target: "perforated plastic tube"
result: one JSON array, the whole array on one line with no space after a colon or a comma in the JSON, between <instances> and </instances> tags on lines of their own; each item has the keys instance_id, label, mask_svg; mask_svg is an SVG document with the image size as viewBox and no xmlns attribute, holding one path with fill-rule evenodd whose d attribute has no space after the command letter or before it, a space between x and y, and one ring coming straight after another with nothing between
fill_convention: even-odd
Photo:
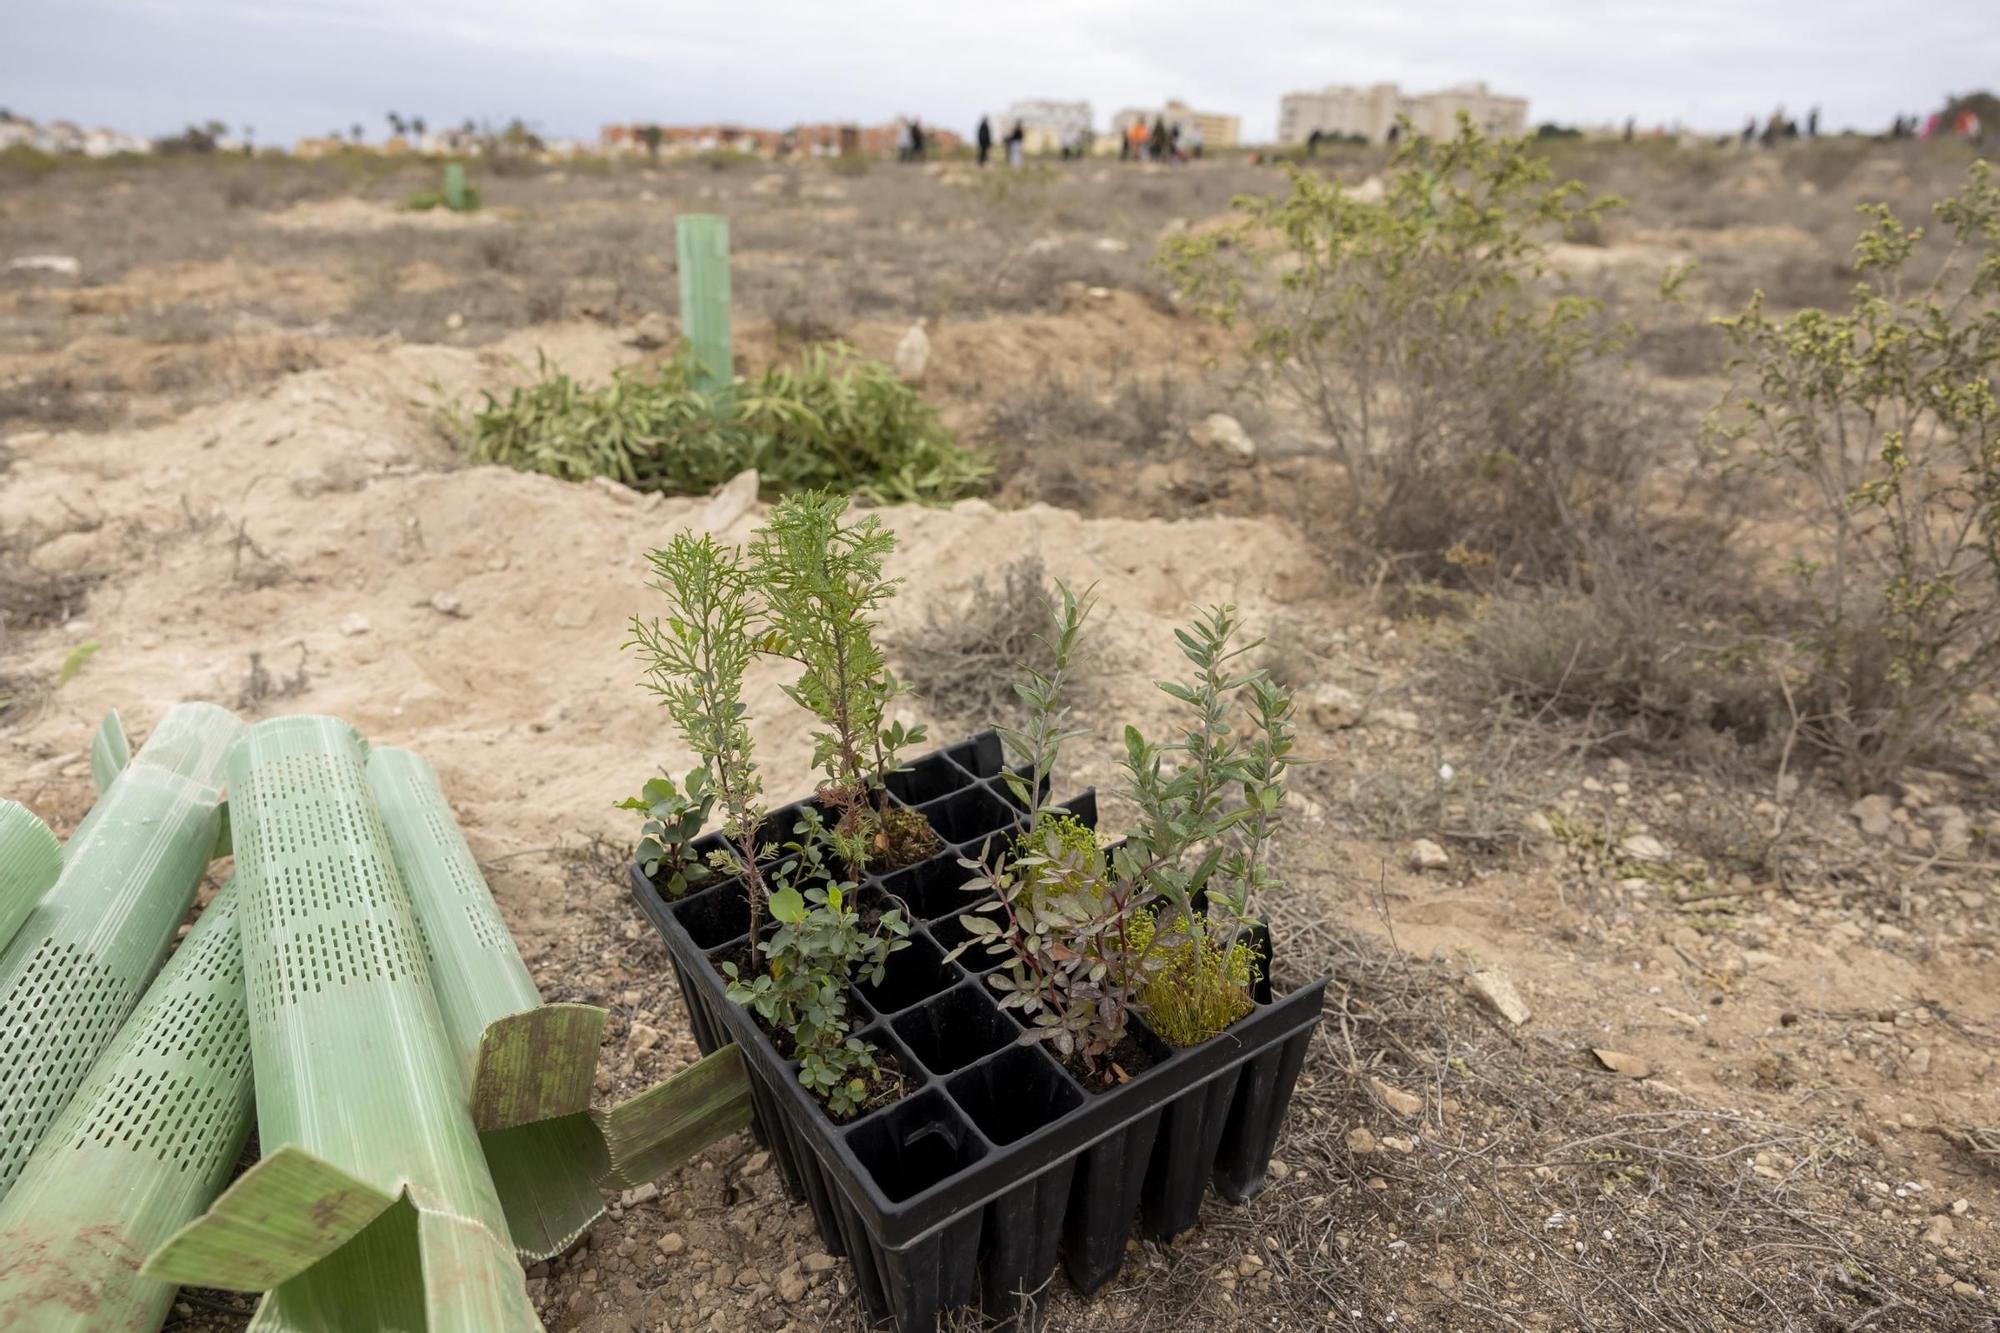
<instances>
[{"instance_id":1,"label":"perforated plastic tube","mask_svg":"<svg viewBox=\"0 0 2000 1333\"><path fill-rule=\"evenodd\" d=\"M23 806L11 800L0 800L0 948L6 945L45 892L57 881L62 865L61 848L55 836L41 820Z\"/></svg>"},{"instance_id":2,"label":"perforated plastic tube","mask_svg":"<svg viewBox=\"0 0 2000 1333\"><path fill-rule=\"evenodd\" d=\"M180 704L169 710L128 766L114 773L103 795L67 843L60 876L35 906L0 956L0 1198L10 1190L29 1156L118 1030L161 965L178 924L184 919L218 838L225 753L242 729L236 717L211 704Z\"/></svg>"},{"instance_id":3,"label":"perforated plastic tube","mask_svg":"<svg viewBox=\"0 0 2000 1333\"><path fill-rule=\"evenodd\" d=\"M0 1209L0 1328L12 1333L153 1333L166 1317L176 1287L138 1271L143 1256L203 1210L228 1180L250 1129L252 1107L250 1051L233 883L212 901L33 1155Z\"/></svg>"},{"instance_id":4,"label":"perforated plastic tube","mask_svg":"<svg viewBox=\"0 0 2000 1333\"><path fill-rule=\"evenodd\" d=\"M611 1168L602 1136L589 1114L605 1010L585 1005L544 1005L428 763L410 751L378 746L368 757L368 778L423 934L438 1003L517 1251L531 1259L546 1259L564 1250L605 1211L598 1185Z\"/></svg>"},{"instance_id":5,"label":"perforated plastic tube","mask_svg":"<svg viewBox=\"0 0 2000 1333\"><path fill-rule=\"evenodd\" d=\"M512 1333L539 1328L481 1150L429 977L421 939L368 788L361 744L350 728L337 719L305 716L270 720L249 729L229 766L246 987L263 1159L151 1257L145 1271L163 1280L267 1293L251 1327L271 1333L334 1333L377 1328L443 1333Z\"/></svg>"},{"instance_id":6,"label":"perforated plastic tube","mask_svg":"<svg viewBox=\"0 0 2000 1333\"><path fill-rule=\"evenodd\" d=\"M518 1253L535 1260L564 1251L604 1210L600 1184L640 1184L749 1122L748 1083L733 1047L620 1104L593 1111L590 1103L606 1011L586 1004L544 1005L430 766L413 752L382 746L368 757L369 778L425 939L442 1016L466 1078L473 1114Z\"/></svg>"}]
</instances>

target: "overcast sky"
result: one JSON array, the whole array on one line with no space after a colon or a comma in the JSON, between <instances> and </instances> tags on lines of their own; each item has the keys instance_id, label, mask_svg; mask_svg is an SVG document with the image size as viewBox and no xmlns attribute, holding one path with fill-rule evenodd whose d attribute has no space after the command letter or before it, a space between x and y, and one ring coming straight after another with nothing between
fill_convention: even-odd
<instances>
[{"instance_id":1,"label":"overcast sky","mask_svg":"<svg viewBox=\"0 0 2000 1333\"><path fill-rule=\"evenodd\" d=\"M1818 103L1829 126L1881 127L1898 111L1932 110L1949 93L2000 84L2000 5L1988 0L1588 0L1024 0L923 5L866 0L278 0L0 0L0 105L37 119L66 118L155 136L213 116L270 144L360 123L376 139L390 109L441 124L522 117L545 134L593 138L601 123L637 120L783 125L820 120L880 121L905 112L964 131L985 111L1027 95L1089 99L1100 127L1116 109L1180 97L1203 108L1238 113L1251 140L1272 135L1281 93L1332 83L1394 81L1418 91L1475 78L1529 99L1532 121L1682 123L1727 129L1782 102L1797 114Z\"/></svg>"}]
</instances>

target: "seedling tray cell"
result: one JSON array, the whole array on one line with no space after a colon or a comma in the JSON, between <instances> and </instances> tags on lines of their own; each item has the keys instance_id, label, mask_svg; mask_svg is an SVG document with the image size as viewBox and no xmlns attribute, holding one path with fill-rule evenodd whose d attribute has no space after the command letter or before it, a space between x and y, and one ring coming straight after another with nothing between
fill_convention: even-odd
<instances>
[{"instance_id":1,"label":"seedling tray cell","mask_svg":"<svg viewBox=\"0 0 2000 1333\"><path fill-rule=\"evenodd\" d=\"M1021 1021L999 1006L985 979L993 964L981 949L945 958L966 936L958 917L978 903L961 860L990 854L1026 817L1004 781L1000 740L990 731L916 760L886 784L891 800L923 812L946 845L922 863L866 878L859 901L869 907L901 904L911 924L909 946L892 954L881 982L853 987L849 1006L861 1035L900 1061L907 1084L902 1098L838 1125L797 1079L797 1068L750 1012L728 1001L715 961L747 949L748 910L743 885L733 877L670 900L635 866L633 894L667 944L695 1040L705 1053L733 1041L742 1047L750 1075L756 1132L811 1210L827 1251L850 1257L870 1317L893 1322L902 1333L932 1333L943 1311L977 1302L989 1316L1033 1327L1040 1319L1036 1299L1059 1263L1080 1292L1093 1293L1115 1276L1135 1225L1169 1240L1193 1225L1209 1185L1239 1203L1260 1189L1322 1003L1326 978L1279 996L1260 983L1252 1011L1227 1031L1195 1048L1173 1049L1134 1020L1133 1032L1155 1063L1107 1092L1085 1088L1046 1046L1020 1044ZM788 837L800 805L772 813L768 833ZM1087 791L1066 808L1093 827L1097 802ZM1251 939L1268 961L1273 942L1260 930ZM695 844L702 854L720 845L713 836Z\"/></svg>"}]
</instances>

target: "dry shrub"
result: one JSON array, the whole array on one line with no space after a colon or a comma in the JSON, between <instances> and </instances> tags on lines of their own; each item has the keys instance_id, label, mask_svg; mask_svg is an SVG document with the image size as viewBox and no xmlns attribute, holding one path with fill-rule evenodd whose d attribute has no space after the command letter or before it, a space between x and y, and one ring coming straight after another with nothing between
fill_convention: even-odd
<instances>
[{"instance_id":1,"label":"dry shrub","mask_svg":"<svg viewBox=\"0 0 2000 1333\"><path fill-rule=\"evenodd\" d=\"M903 637L896 646L904 680L918 697L952 716L986 722L1009 722L1024 716L1024 705L1013 690L1024 664L1047 670L1054 666L1053 654L1044 637L1049 631L1052 588L1040 557L1023 555L1002 569L996 586L983 575L975 577L954 596L928 605L924 625ZM1076 689L1087 689L1090 666L1087 647L1078 668Z\"/></svg>"},{"instance_id":2,"label":"dry shrub","mask_svg":"<svg viewBox=\"0 0 2000 1333\"><path fill-rule=\"evenodd\" d=\"M1732 622L1689 596L1664 569L1639 559L1597 561L1586 578L1564 585L1509 585L1487 601L1468 632L1462 659L1467 682L1478 697L1502 701L1523 712L1582 719L1595 739L1645 745L1722 736L1750 745L1768 736L1784 706L1775 675L1758 646Z\"/></svg>"},{"instance_id":3,"label":"dry shrub","mask_svg":"<svg viewBox=\"0 0 2000 1333\"><path fill-rule=\"evenodd\" d=\"M1636 483L1652 462L1632 386L1610 380L1619 340L1595 301L1550 293L1542 281L1552 240L1593 224L1615 200L1588 198L1578 182L1555 183L1547 165L1517 142L1489 141L1462 119L1457 137L1444 142L1413 135L1391 162L1382 198L1372 200L1303 171L1292 170L1287 195L1243 201L1240 223L1170 238L1161 255L1184 295L1223 320L1245 326L1252 360L1268 374L1278 396L1309 419L1348 483L1335 531L1359 536L1406 575L1446 584L1490 584L1499 576L1558 577L1576 560L1582 535L1629 526Z\"/></svg>"}]
</instances>

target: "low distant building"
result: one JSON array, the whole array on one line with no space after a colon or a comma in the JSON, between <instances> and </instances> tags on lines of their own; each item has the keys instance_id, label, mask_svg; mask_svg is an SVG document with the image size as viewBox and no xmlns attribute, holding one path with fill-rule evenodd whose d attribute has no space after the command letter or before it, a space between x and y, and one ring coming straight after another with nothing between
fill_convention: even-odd
<instances>
[{"instance_id":1,"label":"low distant building","mask_svg":"<svg viewBox=\"0 0 2000 1333\"><path fill-rule=\"evenodd\" d=\"M1055 153L1067 146L1080 146L1090 139L1092 132L1092 108L1087 100L1025 99L1014 102L1004 110L990 113L988 117L996 142L1003 140L1018 122L1023 133L1022 151L1029 154Z\"/></svg>"},{"instance_id":2,"label":"low distant building","mask_svg":"<svg viewBox=\"0 0 2000 1333\"><path fill-rule=\"evenodd\" d=\"M81 127L69 121L53 121L36 128L33 146L43 152L51 154L77 154L84 150L85 134Z\"/></svg>"},{"instance_id":3,"label":"low distant building","mask_svg":"<svg viewBox=\"0 0 2000 1333\"><path fill-rule=\"evenodd\" d=\"M1135 122L1149 127L1157 121L1163 121L1170 130L1179 129L1185 140L1191 130L1198 130L1204 148L1210 149L1236 146L1240 141L1240 117L1221 113L1200 111L1177 99L1169 99L1162 108L1132 108L1120 111L1112 119L1113 136L1126 134Z\"/></svg>"},{"instance_id":4,"label":"low distant building","mask_svg":"<svg viewBox=\"0 0 2000 1333\"><path fill-rule=\"evenodd\" d=\"M602 126L599 136L599 150L611 155L647 155L655 129L658 135L658 154L663 157L683 157L711 151L735 151L770 158L795 154L814 157L877 156L893 154L899 146L902 122L896 121L865 127L849 123L804 123L783 131L731 126L652 126L642 123ZM957 133L924 124L927 153L949 152L965 142Z\"/></svg>"},{"instance_id":5,"label":"low distant building","mask_svg":"<svg viewBox=\"0 0 2000 1333\"><path fill-rule=\"evenodd\" d=\"M1330 85L1318 91L1292 93L1281 98L1278 135L1280 143L1303 143L1315 132L1328 136L1357 136L1373 143L1386 142L1399 117L1408 119L1415 132L1438 139L1455 135L1458 114L1466 114L1474 127L1489 135L1510 136L1521 134L1527 125L1528 100L1491 92L1484 82L1473 82L1423 94L1405 94L1393 83L1366 85Z\"/></svg>"},{"instance_id":6,"label":"low distant building","mask_svg":"<svg viewBox=\"0 0 2000 1333\"><path fill-rule=\"evenodd\" d=\"M9 114L0 115L0 151L15 147L32 147L36 137L36 125L30 120Z\"/></svg>"},{"instance_id":7,"label":"low distant building","mask_svg":"<svg viewBox=\"0 0 2000 1333\"><path fill-rule=\"evenodd\" d=\"M105 158L126 154L141 154L152 152L151 140L108 128L96 128L83 133L80 150L86 157Z\"/></svg>"}]
</instances>

